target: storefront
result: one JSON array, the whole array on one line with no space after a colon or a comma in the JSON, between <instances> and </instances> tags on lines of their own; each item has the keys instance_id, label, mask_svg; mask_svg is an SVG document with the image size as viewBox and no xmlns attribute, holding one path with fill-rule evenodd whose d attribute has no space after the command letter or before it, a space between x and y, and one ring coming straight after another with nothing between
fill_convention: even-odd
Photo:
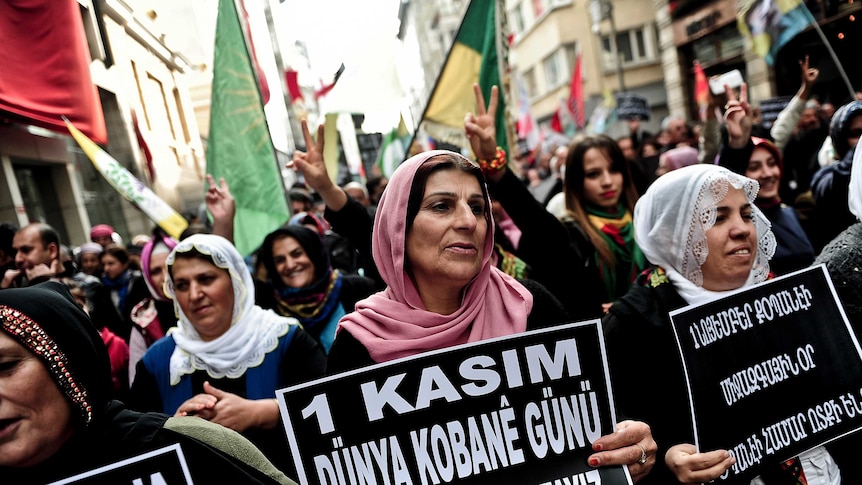
<instances>
[{"instance_id":1,"label":"storefront","mask_svg":"<svg viewBox=\"0 0 862 485\"><path fill-rule=\"evenodd\" d=\"M831 102L837 106L850 100L849 90L813 24L779 50L773 67L746 49L746 40L739 32L736 19L738 0L717 0L706 3L693 0L681 0L670 4L674 45L678 52L679 65L683 75L683 84L686 112L690 119L696 119L697 108L694 104L694 61L698 60L708 77L738 69L747 83L751 100L755 104L768 98L794 95L801 85L799 62L808 54L811 66L820 69L820 77L814 89L814 96L823 102ZM858 51L862 38L862 2L855 0L807 0L806 4L832 46L844 68L854 91L862 90L862 65Z\"/></svg>"},{"instance_id":2,"label":"storefront","mask_svg":"<svg viewBox=\"0 0 862 485\"><path fill-rule=\"evenodd\" d=\"M707 77L719 75L738 68L744 78L749 84L750 91L761 93L765 90L770 90L767 76L752 77L753 72L763 71L745 61L745 42L737 27L736 11L738 3L734 0L718 0L704 5L700 2L678 2L672 13L672 26L674 43L677 49L680 68L683 74L686 105L686 113L689 119L697 119L697 108L694 104L694 60L699 62ZM765 84L758 87L757 83Z\"/></svg>"}]
</instances>

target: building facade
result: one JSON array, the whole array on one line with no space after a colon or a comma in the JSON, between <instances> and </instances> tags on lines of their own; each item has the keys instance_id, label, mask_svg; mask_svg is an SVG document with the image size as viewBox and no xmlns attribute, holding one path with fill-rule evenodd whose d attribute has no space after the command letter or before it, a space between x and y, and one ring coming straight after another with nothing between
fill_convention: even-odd
<instances>
[{"instance_id":1,"label":"building facade","mask_svg":"<svg viewBox=\"0 0 862 485\"><path fill-rule=\"evenodd\" d=\"M182 54L170 48L145 9L134 10L127 3L117 0L78 0L91 57L90 70L93 82L97 86L108 133L108 142L103 148L126 168L178 211L194 211L203 200L205 159L184 75L190 68ZM113 189L69 136L18 123L11 123L0 127L0 161L3 171L0 186L0 219L23 225L35 221L48 223L57 229L64 243L78 245L87 241L90 227L100 223L110 224L127 242L134 234L148 234L155 224ZM145 155L145 146L152 155L149 161Z\"/></svg>"},{"instance_id":2,"label":"building facade","mask_svg":"<svg viewBox=\"0 0 862 485\"><path fill-rule=\"evenodd\" d=\"M645 97L650 103L652 119L643 126L653 132L667 112L668 102L664 85L658 33L653 6L648 2L633 0L617 0L605 2L611 7L612 25L610 17L593 22L590 13L590 2L581 0L506 0L506 6L510 28L513 34L510 62L518 82L523 82L533 117L547 130L549 121L562 102L568 98L577 52L582 54L582 75L586 117L603 101L605 93L629 92ZM618 76L617 61L613 53L612 33L614 31L621 72ZM609 135L621 134L623 128L620 123L610 127Z\"/></svg>"}]
</instances>

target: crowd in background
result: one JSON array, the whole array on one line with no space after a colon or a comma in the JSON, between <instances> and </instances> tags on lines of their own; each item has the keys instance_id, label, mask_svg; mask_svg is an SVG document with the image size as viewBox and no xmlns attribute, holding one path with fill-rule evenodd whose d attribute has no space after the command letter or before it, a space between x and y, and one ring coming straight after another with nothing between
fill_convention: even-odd
<instances>
[{"instance_id":1,"label":"crowd in background","mask_svg":"<svg viewBox=\"0 0 862 485\"><path fill-rule=\"evenodd\" d=\"M254 450L241 458L223 455L211 468L252 483L287 482L292 470L274 396L277 389L333 373L445 347L587 318L604 318L609 362L622 433L604 437L589 462L591 466L625 465L640 483L700 483L716 478L735 462L726 450L696 450L683 377L668 318L669 311L821 262L827 263L854 330L860 329L858 273L862 185L855 148L862 133L862 101L854 100L837 107L811 97L819 72L801 61L801 88L768 131L761 126L744 87L711 98L703 120L696 123L669 116L658 134L644 132L638 119L624 120L630 133L615 140L603 135L550 136L531 151L508 154L495 144L496 87L487 103L476 87L477 110L464 120L473 155L436 151L414 154L393 175L335 186L323 162L323 130L313 137L303 121L306 146L289 164L303 180L289 191L292 218L265 238L258 250L246 259L232 246L234 202L226 183L210 179L205 204L214 222L193 221L179 241L156 229L125 244L111 226L99 223L90 231L91 242L70 249L47 224L0 225L0 319L7 319L0 337L0 402L11 400L8 381L26 370L2 367L16 355L42 355L30 339L13 334L14 325L38 328L65 350L64 363L81 374L73 385L90 391L89 397L71 391L69 380L51 370L43 378L58 389L57 400L74 412L66 426L0 460L2 474L29 469L43 462L59 466L28 477L36 483L103 463L121 453L98 441L117 439L120 423L149 422L155 430L170 429L170 438L135 437L136 450L171 440L185 443L197 434L181 418L196 416L239 433L225 438ZM851 483L857 471L846 460L852 436L764 470L757 483L785 483L790 472L812 483ZM224 444L206 442L192 452L197 467ZM94 445L104 456L84 459L70 444ZM16 424L19 416L0 413L0 433ZM4 309L20 310L27 318L13 322ZM57 319L68 319L75 332L59 329Z\"/></svg>"}]
</instances>

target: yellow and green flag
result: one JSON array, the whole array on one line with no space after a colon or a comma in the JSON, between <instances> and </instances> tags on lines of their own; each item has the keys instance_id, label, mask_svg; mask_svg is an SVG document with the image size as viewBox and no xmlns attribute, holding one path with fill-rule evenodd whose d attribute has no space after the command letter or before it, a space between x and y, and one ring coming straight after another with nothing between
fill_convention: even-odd
<instances>
[{"instance_id":1,"label":"yellow and green flag","mask_svg":"<svg viewBox=\"0 0 862 485\"><path fill-rule=\"evenodd\" d=\"M179 239L180 235L188 226L186 219L176 211L142 182L134 176L114 158L102 149L94 142L75 127L69 120L64 118L67 127L73 137L95 167L102 175L123 197L141 210L170 236Z\"/></svg>"},{"instance_id":2,"label":"yellow and green flag","mask_svg":"<svg viewBox=\"0 0 862 485\"><path fill-rule=\"evenodd\" d=\"M738 27L743 36L748 38L754 52L765 59L768 64L772 65L779 50L785 44L815 21L803 0L743 0L738 3Z\"/></svg>"},{"instance_id":3,"label":"yellow and green flag","mask_svg":"<svg viewBox=\"0 0 862 485\"><path fill-rule=\"evenodd\" d=\"M505 57L501 52L506 41L501 31L501 23L496 11L497 0L471 0L433 91L422 119L426 132L436 139L461 146L466 140L463 135L465 114L477 110L472 85L478 81L487 104L490 98L491 87L497 85L500 91L496 123L497 145L508 149L504 87L501 83L501 74Z\"/></svg>"},{"instance_id":4,"label":"yellow and green flag","mask_svg":"<svg viewBox=\"0 0 862 485\"><path fill-rule=\"evenodd\" d=\"M209 137L207 151L207 171L217 179L222 176L226 181L236 202L236 215L234 221L234 244L241 254L248 255L258 248L267 234L287 222L289 216L283 184L265 117L261 95L234 0L220 0L216 28Z\"/></svg>"}]
</instances>

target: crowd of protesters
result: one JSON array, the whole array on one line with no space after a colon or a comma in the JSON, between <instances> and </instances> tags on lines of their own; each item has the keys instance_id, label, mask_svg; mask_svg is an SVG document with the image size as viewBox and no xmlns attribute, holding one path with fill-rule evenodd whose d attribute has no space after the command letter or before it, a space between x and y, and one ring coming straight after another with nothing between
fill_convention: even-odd
<instances>
[{"instance_id":1,"label":"crowd of protesters","mask_svg":"<svg viewBox=\"0 0 862 485\"><path fill-rule=\"evenodd\" d=\"M657 134L645 133L638 119L625 120L629 133L615 140L603 135L549 138L530 153L508 154L495 143L496 87L487 101L475 85L476 111L466 115L464 127L471 153L432 150L413 155L388 177L336 186L322 161L325 143L322 126L314 138L303 120L304 147L288 164L303 180L289 191L292 218L267 236L249 259L232 245L234 205L228 186L209 177L206 203L213 225L194 223L179 241L157 230L126 245L110 225L94 225L89 242L70 250L48 224L0 225L0 476L15 483L46 483L170 443L181 443L194 472L236 483L291 483L288 446L274 398L276 390L319 377L461 344L592 318L602 318L620 429L595 442L589 466L624 465L638 483L702 483L719 477L736 462L728 451L695 448L682 365L670 329L668 312L822 262L827 265L854 330L860 329L862 170L855 148L862 133L862 101L854 100L833 109L811 97L819 73L801 61L801 88L768 131L759 125L745 86L711 98L703 120L694 126L681 117L668 117ZM853 483L857 467L846 461L852 436L809 451L782 463L767 464L756 483Z\"/></svg>"}]
</instances>

